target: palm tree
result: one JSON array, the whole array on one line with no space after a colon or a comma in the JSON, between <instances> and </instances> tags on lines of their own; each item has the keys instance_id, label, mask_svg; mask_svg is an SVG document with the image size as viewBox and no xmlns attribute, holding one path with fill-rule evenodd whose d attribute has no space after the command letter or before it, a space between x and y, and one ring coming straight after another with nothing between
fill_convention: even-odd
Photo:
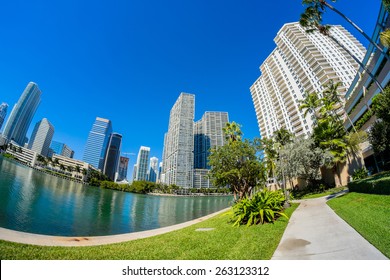
<instances>
[{"instance_id":1,"label":"palm tree","mask_svg":"<svg viewBox=\"0 0 390 280\"><path fill-rule=\"evenodd\" d=\"M223 129L223 133L225 134L225 138L229 144L236 141L241 141L242 139L242 132L240 128L241 126L233 121L234 122L228 123L227 122L225 126Z\"/></svg>"},{"instance_id":2,"label":"palm tree","mask_svg":"<svg viewBox=\"0 0 390 280\"><path fill-rule=\"evenodd\" d=\"M380 36L380 40L383 45L388 48L390 47L390 29L386 29L385 31L381 32Z\"/></svg>"},{"instance_id":3,"label":"palm tree","mask_svg":"<svg viewBox=\"0 0 390 280\"><path fill-rule=\"evenodd\" d=\"M308 94L306 93L306 98L300 101L301 105L299 107L300 110L304 109L304 116L306 119L307 113L309 113L313 114L316 118L317 119L316 108L318 107L319 103L320 100L319 100L317 92L315 92Z\"/></svg>"},{"instance_id":4,"label":"palm tree","mask_svg":"<svg viewBox=\"0 0 390 280\"><path fill-rule=\"evenodd\" d=\"M354 27L357 30L373 45L389 60L390 60L390 58L386 51L385 51L374 41L358 26L344 14L324 0L303 0L301 4L307 5L312 8L317 10L317 14L319 15L318 19L318 23L321 24L322 22L322 15L325 11L326 7L338 14ZM336 0L332 0L332 2L336 2ZM388 3L388 0L384 0L387 1Z\"/></svg>"},{"instance_id":5,"label":"palm tree","mask_svg":"<svg viewBox=\"0 0 390 280\"><path fill-rule=\"evenodd\" d=\"M321 119L318 123L313 129L313 137L315 142L317 146L324 150L328 150L332 156L333 171L337 176L340 184L342 184L340 172L339 167L340 164L345 162L347 157L348 149L346 142L346 133L343 125L340 121L336 121L331 118L327 117L328 118Z\"/></svg>"},{"instance_id":6,"label":"palm tree","mask_svg":"<svg viewBox=\"0 0 390 280\"><path fill-rule=\"evenodd\" d=\"M383 91L383 88L372 73L351 51L342 44L334 37L330 34L330 30L331 26L329 25L321 25L322 17L323 12L313 6L309 6L301 16L299 23L302 27L306 29L306 32L311 33L309 32L319 31L322 35L326 36L336 43L340 47L351 56L360 67L365 70L381 91ZM313 0L314 1L306 0L312 2L318 2Z\"/></svg>"},{"instance_id":7,"label":"palm tree","mask_svg":"<svg viewBox=\"0 0 390 280\"><path fill-rule=\"evenodd\" d=\"M283 127L278 130L274 132L274 136L275 142L281 144L279 145L284 146L287 144L292 142L293 134L288 130L284 127Z\"/></svg>"}]
</instances>

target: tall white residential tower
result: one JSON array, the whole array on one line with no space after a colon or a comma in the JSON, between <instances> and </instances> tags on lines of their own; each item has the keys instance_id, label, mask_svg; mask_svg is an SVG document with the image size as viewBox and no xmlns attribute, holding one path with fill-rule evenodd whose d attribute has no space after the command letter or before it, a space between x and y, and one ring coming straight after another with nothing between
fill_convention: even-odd
<instances>
[{"instance_id":1,"label":"tall white residential tower","mask_svg":"<svg viewBox=\"0 0 390 280\"><path fill-rule=\"evenodd\" d=\"M194 123L195 95L186 93L181 93L170 112L168 131L165 135L164 140L163 163L163 174L161 175L165 183L169 185L174 184L184 188L191 188L193 187L194 139L193 129Z\"/></svg>"},{"instance_id":2,"label":"tall white residential tower","mask_svg":"<svg viewBox=\"0 0 390 280\"><path fill-rule=\"evenodd\" d=\"M308 33L297 22L285 24L281 29L274 40L277 46L267 58L260 67L261 75L250 88L251 93L257 117L261 137L271 137L276 130L285 127L296 136L305 136L311 134L313 123L313 116L309 113L304 118L304 112L299 110L300 100L304 99L305 93L322 92L324 84L331 80L343 83L339 90L344 94L352 82L359 67L351 56L331 39L317 32ZM366 52L365 48L347 31L340 25L331 27L330 31L331 35L361 60Z\"/></svg>"}]
</instances>

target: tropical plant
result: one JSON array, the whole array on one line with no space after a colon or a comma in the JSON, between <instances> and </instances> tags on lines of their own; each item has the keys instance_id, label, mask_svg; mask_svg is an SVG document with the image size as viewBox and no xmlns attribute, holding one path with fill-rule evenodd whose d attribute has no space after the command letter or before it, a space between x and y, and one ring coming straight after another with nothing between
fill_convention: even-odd
<instances>
[{"instance_id":1,"label":"tropical plant","mask_svg":"<svg viewBox=\"0 0 390 280\"><path fill-rule=\"evenodd\" d=\"M363 168L358 169L354 170L354 172L352 176L353 181L354 180L358 180L362 179L367 178L369 174L368 173L367 169L363 167Z\"/></svg>"},{"instance_id":2,"label":"tropical plant","mask_svg":"<svg viewBox=\"0 0 390 280\"><path fill-rule=\"evenodd\" d=\"M317 108L320 101L317 92L314 92L309 94L307 93L306 92L305 99L301 100L300 103L299 109L302 110L304 110L304 118L306 118L307 114L308 113L309 113L313 114L316 118L316 120L318 116L315 112L316 107Z\"/></svg>"},{"instance_id":3,"label":"tropical plant","mask_svg":"<svg viewBox=\"0 0 390 280\"><path fill-rule=\"evenodd\" d=\"M224 128L223 127L223 132L228 143L231 143L237 141L241 141L242 139L242 132L240 128L242 126L234 122L228 123L227 122Z\"/></svg>"},{"instance_id":4,"label":"tropical plant","mask_svg":"<svg viewBox=\"0 0 390 280\"><path fill-rule=\"evenodd\" d=\"M239 200L251 194L252 190L260 183L265 181L264 167L260 159L257 154L258 150L256 145L252 142L248 140L241 141L238 135L242 135L238 125L234 131L233 136L228 138L228 143L222 146L211 149L210 154L208 158L211 169L209 175L214 186L219 187L229 187L234 195L235 199ZM230 126L228 123L226 127L228 131Z\"/></svg>"},{"instance_id":5,"label":"tropical plant","mask_svg":"<svg viewBox=\"0 0 390 280\"><path fill-rule=\"evenodd\" d=\"M285 199L282 193L278 191L271 191L264 189L257 193L251 198L246 197L241 200L234 205L228 215L230 215L233 226L238 226L246 224L248 226L267 223L272 223L279 217L283 217L288 218L283 212L284 208L283 207Z\"/></svg>"},{"instance_id":6,"label":"tropical plant","mask_svg":"<svg viewBox=\"0 0 390 280\"><path fill-rule=\"evenodd\" d=\"M386 30L380 33L380 40L383 45L388 48L390 47L390 29L386 29Z\"/></svg>"}]
</instances>

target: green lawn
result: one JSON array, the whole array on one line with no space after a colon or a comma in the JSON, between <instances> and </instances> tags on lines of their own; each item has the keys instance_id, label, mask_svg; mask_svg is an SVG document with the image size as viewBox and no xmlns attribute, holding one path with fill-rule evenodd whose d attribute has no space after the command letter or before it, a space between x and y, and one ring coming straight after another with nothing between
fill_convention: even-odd
<instances>
[{"instance_id":1,"label":"green lawn","mask_svg":"<svg viewBox=\"0 0 390 280\"><path fill-rule=\"evenodd\" d=\"M359 232L362 236L377 248L385 255L390 258L390 195L381 195L367 194L351 192L343 196L328 201L328 205L343 219Z\"/></svg>"},{"instance_id":2,"label":"green lawn","mask_svg":"<svg viewBox=\"0 0 390 280\"><path fill-rule=\"evenodd\" d=\"M19 244L0 240L0 256L1 260L10 259L93 259L113 260L115 259L132 260L168 260L172 259L183 260L213 260L217 259L224 260L236 259L267 260L271 258L279 243L288 222L285 218L281 218L274 223L248 227L244 226L237 228L228 223L228 216L220 215L189 227L180 230L149 238L115 244L89 247L50 247ZM294 204L285 211L289 217L298 205ZM211 231L194 231L198 228L215 228Z\"/></svg>"}]
</instances>

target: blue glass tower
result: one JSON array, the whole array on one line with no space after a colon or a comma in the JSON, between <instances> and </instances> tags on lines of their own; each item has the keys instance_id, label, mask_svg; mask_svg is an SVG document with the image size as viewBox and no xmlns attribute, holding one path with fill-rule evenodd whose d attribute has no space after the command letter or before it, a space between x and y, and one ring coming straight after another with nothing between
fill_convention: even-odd
<instances>
[{"instance_id":1,"label":"blue glass tower","mask_svg":"<svg viewBox=\"0 0 390 280\"><path fill-rule=\"evenodd\" d=\"M83 157L83 161L84 161L101 170L104 168L105 156L107 148L108 143L112 132L112 125L110 120L105 119L97 117L93 125L88 137Z\"/></svg>"},{"instance_id":2,"label":"blue glass tower","mask_svg":"<svg viewBox=\"0 0 390 280\"><path fill-rule=\"evenodd\" d=\"M26 134L31 122L40 102L41 92L36 83L30 82L25 89L18 101L14 106L9 118L4 128L3 136L8 142L12 140L18 144L23 146L25 142L26 138Z\"/></svg>"},{"instance_id":3,"label":"blue glass tower","mask_svg":"<svg viewBox=\"0 0 390 280\"><path fill-rule=\"evenodd\" d=\"M0 106L0 131L2 127L2 126L6 116L8 107L8 104L4 103L3 102Z\"/></svg>"},{"instance_id":4,"label":"blue glass tower","mask_svg":"<svg viewBox=\"0 0 390 280\"><path fill-rule=\"evenodd\" d=\"M122 135L121 135L117 133L112 133L110 137L109 143L107 147L107 150L105 158L104 168L103 173L107 176L112 180L114 181L118 169L120 154L122 138Z\"/></svg>"}]
</instances>

